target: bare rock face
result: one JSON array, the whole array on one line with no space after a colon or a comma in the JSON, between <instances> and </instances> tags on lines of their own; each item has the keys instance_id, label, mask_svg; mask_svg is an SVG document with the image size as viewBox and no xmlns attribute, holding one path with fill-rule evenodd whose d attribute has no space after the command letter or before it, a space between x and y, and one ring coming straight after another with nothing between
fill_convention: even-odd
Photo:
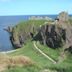
<instances>
[{"instance_id":1,"label":"bare rock face","mask_svg":"<svg viewBox=\"0 0 72 72\"><path fill-rule=\"evenodd\" d=\"M59 14L57 18L58 18L58 21L52 23L56 23L54 24L49 24L47 21L47 24L45 24L41 26L40 26L38 30L36 30L37 32L38 33L34 35L32 34L36 31L35 30L34 26L29 25L31 26L29 26L28 24L26 28L21 28L19 32L18 33L15 29L14 31L15 26L14 28L8 28L8 30L7 30L11 35L10 34L10 39L12 43L12 44L15 48L19 48L23 46L21 45L24 44L28 39L33 38L33 40L36 40L37 42L37 40L41 42L43 44L48 46L52 48L58 48L63 46L65 48L71 48L68 50L71 50L72 48L72 26L70 21L69 23L69 16L67 12L63 12L59 13Z\"/></svg>"},{"instance_id":2,"label":"bare rock face","mask_svg":"<svg viewBox=\"0 0 72 72\"><path fill-rule=\"evenodd\" d=\"M12 31L8 31L10 35L10 40L14 48L20 48L24 45L22 44L26 44L28 40L32 38L33 36L34 27L30 25L25 28L18 29L20 30L18 31L16 26L14 27L13 27Z\"/></svg>"},{"instance_id":3,"label":"bare rock face","mask_svg":"<svg viewBox=\"0 0 72 72\"><path fill-rule=\"evenodd\" d=\"M13 28L13 27L8 26L8 27L4 29L6 31L10 33L12 32Z\"/></svg>"},{"instance_id":4,"label":"bare rock face","mask_svg":"<svg viewBox=\"0 0 72 72\"><path fill-rule=\"evenodd\" d=\"M62 47L63 46L66 49L66 48L69 48L69 52L72 49L72 26L71 23L69 22L69 16L68 13L65 12L61 12L58 17L58 20L57 23L52 25L52 24L46 24L46 25L44 25L41 27L40 32L38 33L37 37L39 37L40 40L44 45L48 45L49 47L51 47L51 48L58 48L58 47ZM39 34L40 36L38 36ZM68 50L68 49L67 50Z\"/></svg>"},{"instance_id":5,"label":"bare rock face","mask_svg":"<svg viewBox=\"0 0 72 72\"><path fill-rule=\"evenodd\" d=\"M57 48L62 47L66 41L66 30L58 26L59 25L46 24L47 25L43 25L40 29L40 30L36 36L35 35L34 40L37 40L35 41L39 40L40 42L41 43L48 46L49 47L54 49Z\"/></svg>"},{"instance_id":6,"label":"bare rock face","mask_svg":"<svg viewBox=\"0 0 72 72\"><path fill-rule=\"evenodd\" d=\"M62 28L66 30L66 42L64 46L64 48L71 48L72 44L72 26L69 20L70 17L69 16L67 12L61 12L58 17L59 19L59 20L58 24L61 25Z\"/></svg>"},{"instance_id":7,"label":"bare rock face","mask_svg":"<svg viewBox=\"0 0 72 72\"><path fill-rule=\"evenodd\" d=\"M66 39L66 33L65 29L63 29L55 25L44 25L43 27L42 25L40 32L42 39L42 43L45 45L47 45L52 48L57 48L62 46L63 45L63 41L64 43Z\"/></svg>"},{"instance_id":8,"label":"bare rock face","mask_svg":"<svg viewBox=\"0 0 72 72\"><path fill-rule=\"evenodd\" d=\"M19 40L19 36L17 36L17 33L16 35L13 31L10 37L10 40L14 48L19 48L23 45L21 45Z\"/></svg>"}]
</instances>

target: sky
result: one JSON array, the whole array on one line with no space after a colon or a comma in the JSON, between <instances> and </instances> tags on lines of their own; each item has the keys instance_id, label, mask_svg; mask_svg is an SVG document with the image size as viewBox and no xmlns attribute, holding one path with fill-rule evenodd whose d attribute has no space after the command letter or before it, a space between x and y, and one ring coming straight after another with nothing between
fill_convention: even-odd
<instances>
[{"instance_id":1,"label":"sky","mask_svg":"<svg viewBox=\"0 0 72 72\"><path fill-rule=\"evenodd\" d=\"M70 14L72 14L72 0L0 0L0 16L9 15L43 15L47 14L45 15L50 14L57 14L61 12L61 11L65 11L69 13Z\"/></svg>"}]
</instances>

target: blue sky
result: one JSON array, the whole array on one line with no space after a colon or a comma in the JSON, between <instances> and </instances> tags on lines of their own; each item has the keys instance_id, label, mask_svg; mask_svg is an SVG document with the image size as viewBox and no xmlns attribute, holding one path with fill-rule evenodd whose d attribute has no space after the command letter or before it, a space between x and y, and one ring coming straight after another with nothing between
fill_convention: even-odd
<instances>
[{"instance_id":1,"label":"blue sky","mask_svg":"<svg viewBox=\"0 0 72 72\"><path fill-rule=\"evenodd\" d=\"M57 14L62 11L65 11L69 13L70 14L72 14L72 0L0 0L0 15L33 15L46 14Z\"/></svg>"}]
</instances>

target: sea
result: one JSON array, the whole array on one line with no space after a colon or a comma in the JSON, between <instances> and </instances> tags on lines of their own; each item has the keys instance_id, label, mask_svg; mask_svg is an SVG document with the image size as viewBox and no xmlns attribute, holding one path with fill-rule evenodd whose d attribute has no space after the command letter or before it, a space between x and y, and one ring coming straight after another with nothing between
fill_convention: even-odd
<instances>
[{"instance_id":1,"label":"sea","mask_svg":"<svg viewBox=\"0 0 72 72\"><path fill-rule=\"evenodd\" d=\"M19 22L29 20L27 19L31 16L43 16L41 17L47 16L54 19L58 16L56 15L20 15L22 16L18 15L20 16L0 16L0 52L13 50L14 49L10 41L9 37L9 33L4 30L6 28L9 26L14 26L18 24Z\"/></svg>"}]
</instances>

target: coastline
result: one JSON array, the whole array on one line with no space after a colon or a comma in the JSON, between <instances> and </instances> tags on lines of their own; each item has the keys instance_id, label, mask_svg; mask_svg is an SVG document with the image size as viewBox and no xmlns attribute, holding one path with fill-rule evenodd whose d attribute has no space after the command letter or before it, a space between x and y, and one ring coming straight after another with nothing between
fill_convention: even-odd
<instances>
[{"instance_id":1,"label":"coastline","mask_svg":"<svg viewBox=\"0 0 72 72\"><path fill-rule=\"evenodd\" d=\"M12 50L10 51L6 51L0 52L1 53L3 54L15 52L17 50Z\"/></svg>"}]
</instances>

